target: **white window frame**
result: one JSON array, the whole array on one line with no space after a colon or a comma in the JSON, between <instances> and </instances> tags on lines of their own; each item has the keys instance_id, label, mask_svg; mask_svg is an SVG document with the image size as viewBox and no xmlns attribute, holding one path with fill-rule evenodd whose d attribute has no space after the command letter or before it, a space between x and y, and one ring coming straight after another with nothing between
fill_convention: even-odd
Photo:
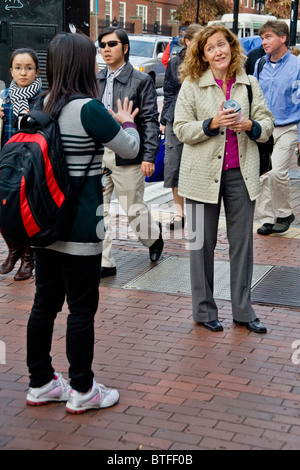
<instances>
[{"instance_id":1,"label":"white window frame","mask_svg":"<svg viewBox=\"0 0 300 470\"><path fill-rule=\"evenodd\" d=\"M126 2L124 1L120 1L119 4L119 21L121 24L121 18L123 18L123 25L125 28L126 18ZM123 15L125 16L121 17L121 5L123 8Z\"/></svg>"},{"instance_id":2,"label":"white window frame","mask_svg":"<svg viewBox=\"0 0 300 470\"><path fill-rule=\"evenodd\" d=\"M177 11L176 9L170 9L170 20L174 20L174 17Z\"/></svg>"},{"instance_id":3,"label":"white window frame","mask_svg":"<svg viewBox=\"0 0 300 470\"><path fill-rule=\"evenodd\" d=\"M156 10L156 21L160 26L162 23L162 9L161 7L157 7Z\"/></svg>"},{"instance_id":4,"label":"white window frame","mask_svg":"<svg viewBox=\"0 0 300 470\"><path fill-rule=\"evenodd\" d=\"M148 7L145 5L136 4L136 16L138 16L142 18L143 23L147 24L148 16Z\"/></svg>"},{"instance_id":5,"label":"white window frame","mask_svg":"<svg viewBox=\"0 0 300 470\"><path fill-rule=\"evenodd\" d=\"M105 15L105 20L106 22L108 18L110 24L112 20L112 0L105 0L105 10L104 17ZM107 10L109 10L109 14L107 14Z\"/></svg>"}]
</instances>

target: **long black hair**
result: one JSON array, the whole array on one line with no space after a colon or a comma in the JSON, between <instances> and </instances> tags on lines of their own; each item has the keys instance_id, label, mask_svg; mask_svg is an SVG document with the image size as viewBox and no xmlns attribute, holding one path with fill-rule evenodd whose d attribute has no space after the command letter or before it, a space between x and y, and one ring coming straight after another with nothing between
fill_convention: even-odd
<instances>
[{"instance_id":1,"label":"long black hair","mask_svg":"<svg viewBox=\"0 0 300 470\"><path fill-rule=\"evenodd\" d=\"M70 95L78 94L93 98L98 98L98 88L95 67L96 48L92 40L86 35L75 33L62 33L54 37L50 43L48 48L46 72L49 88L43 93L42 100L47 96L44 107L44 111L53 117L57 117L64 106L67 102Z\"/></svg>"}]
</instances>

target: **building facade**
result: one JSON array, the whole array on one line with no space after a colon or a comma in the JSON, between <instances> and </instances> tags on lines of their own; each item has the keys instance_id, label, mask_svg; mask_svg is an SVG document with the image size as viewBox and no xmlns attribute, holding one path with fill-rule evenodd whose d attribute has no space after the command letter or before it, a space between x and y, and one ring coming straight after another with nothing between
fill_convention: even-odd
<instances>
[{"instance_id":1,"label":"building facade","mask_svg":"<svg viewBox=\"0 0 300 470\"><path fill-rule=\"evenodd\" d=\"M159 25L167 24L168 21L174 19L174 15L178 7L182 2L182 0L162 0L158 1L154 0L125 0L121 1L117 0L91 0L91 11L96 13L98 8L98 15L99 19L104 20L108 23L112 23L114 19L117 21L120 26L124 25L126 22L130 22L131 17L137 16L143 18L142 19L145 24L156 23Z\"/></svg>"},{"instance_id":2,"label":"building facade","mask_svg":"<svg viewBox=\"0 0 300 470\"><path fill-rule=\"evenodd\" d=\"M185 0L94 0L90 0L91 22L91 37L96 36L96 30L101 31L105 26L116 25L123 27L130 32L134 32L134 22L136 18L140 18L142 23L142 28L143 32L150 33L157 32L169 35L171 32L171 26L177 9ZM258 13L259 5L259 0L240 0L240 12L249 13ZM233 13L234 0L232 0L232 10L227 13ZM263 1L260 2L262 10Z\"/></svg>"}]
</instances>

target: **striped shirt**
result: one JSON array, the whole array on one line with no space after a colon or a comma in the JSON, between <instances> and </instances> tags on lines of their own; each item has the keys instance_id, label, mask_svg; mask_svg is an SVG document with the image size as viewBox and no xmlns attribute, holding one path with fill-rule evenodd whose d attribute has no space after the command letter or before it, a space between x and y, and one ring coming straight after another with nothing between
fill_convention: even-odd
<instances>
[{"instance_id":1,"label":"striped shirt","mask_svg":"<svg viewBox=\"0 0 300 470\"><path fill-rule=\"evenodd\" d=\"M101 183L101 169L104 145L125 158L135 158L139 150L139 135L134 124L128 122L120 126L108 112L99 100L87 98L72 101L64 107L59 117L59 123L62 142L70 175L75 188L79 186L93 155L95 156L86 181L78 199L78 210L67 240L57 242L47 247L54 250L73 255L88 256L100 254L102 250L102 243L105 233L103 218L103 195Z\"/></svg>"},{"instance_id":2,"label":"striped shirt","mask_svg":"<svg viewBox=\"0 0 300 470\"><path fill-rule=\"evenodd\" d=\"M114 78L116 78L121 72L126 64L126 62L123 64L117 69L113 71L108 67L107 69L106 86L103 94L102 101L104 105L107 109L112 109L113 97L113 84Z\"/></svg>"}]
</instances>

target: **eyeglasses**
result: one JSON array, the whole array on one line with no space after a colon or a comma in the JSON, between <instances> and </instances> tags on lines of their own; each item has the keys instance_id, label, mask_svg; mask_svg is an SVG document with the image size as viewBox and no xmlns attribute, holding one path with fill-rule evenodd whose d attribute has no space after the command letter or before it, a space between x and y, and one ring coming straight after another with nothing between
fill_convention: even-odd
<instances>
[{"instance_id":1,"label":"eyeglasses","mask_svg":"<svg viewBox=\"0 0 300 470\"><path fill-rule=\"evenodd\" d=\"M100 42L100 48L103 49L107 46L106 45L110 48L116 47L119 44L117 43L121 43L121 41L113 40L112 41L104 42Z\"/></svg>"},{"instance_id":2,"label":"eyeglasses","mask_svg":"<svg viewBox=\"0 0 300 470\"><path fill-rule=\"evenodd\" d=\"M26 67L22 68L22 67L15 66L14 68L13 66L13 70L19 73L19 72L23 71L27 72L31 72L36 70L37 69L31 66Z\"/></svg>"}]
</instances>

